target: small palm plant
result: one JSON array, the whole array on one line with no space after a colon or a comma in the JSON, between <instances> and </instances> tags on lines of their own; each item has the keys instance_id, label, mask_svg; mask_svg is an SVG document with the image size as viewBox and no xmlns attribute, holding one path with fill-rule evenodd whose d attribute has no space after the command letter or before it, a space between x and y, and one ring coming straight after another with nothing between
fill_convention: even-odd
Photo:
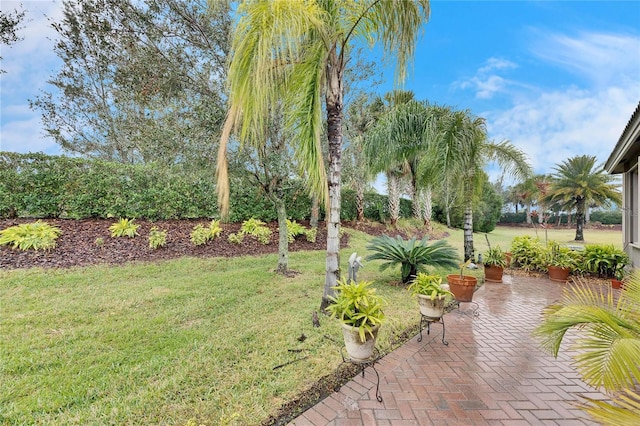
<instances>
[{"instance_id":1,"label":"small palm plant","mask_svg":"<svg viewBox=\"0 0 640 426\"><path fill-rule=\"evenodd\" d=\"M632 274L627 284L616 302L609 287L600 287L596 288L581 280L576 280L573 285L567 288L560 302L549 306L543 311L544 321L535 331L543 347L547 349L556 357L565 334L571 329L576 329L580 336L575 342L573 346L578 352L574 359L578 370L587 384L594 387L602 387L612 395L613 404L603 401L590 400L584 408L594 419L604 424L627 425L640 425L640 396L637 385L640 381L640 299L640 271L636 270Z\"/></svg>"},{"instance_id":2,"label":"small palm plant","mask_svg":"<svg viewBox=\"0 0 640 426\"><path fill-rule=\"evenodd\" d=\"M456 249L443 240L439 240L429 245L426 237L419 241L414 237L409 240L405 240L398 235L395 239L388 236L384 235L379 237L373 238L367 249L375 252L367 257L366 260L381 260L385 261L380 267L381 271L400 265L402 282L406 284L413 280L419 272L423 272L427 265L443 267L456 267L458 264L457 260L458 256Z\"/></svg>"}]
</instances>

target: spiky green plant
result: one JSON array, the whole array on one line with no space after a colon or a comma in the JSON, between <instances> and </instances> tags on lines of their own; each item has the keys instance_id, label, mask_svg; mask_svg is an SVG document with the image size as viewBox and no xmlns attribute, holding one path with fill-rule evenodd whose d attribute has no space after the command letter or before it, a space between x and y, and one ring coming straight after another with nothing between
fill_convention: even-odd
<instances>
[{"instance_id":1,"label":"spiky green plant","mask_svg":"<svg viewBox=\"0 0 640 426\"><path fill-rule=\"evenodd\" d=\"M413 279L420 272L424 271L427 265L443 267L458 267L458 255L456 249L443 240L436 241L429 246L427 237L417 241L415 237L405 241L400 235L395 238L384 235L379 237L374 238L367 247L368 250L374 251L374 253L367 256L366 260L381 260L385 261L380 267L381 271L400 265L401 271L402 282L407 283Z\"/></svg>"},{"instance_id":2,"label":"spiky green plant","mask_svg":"<svg viewBox=\"0 0 640 426\"><path fill-rule=\"evenodd\" d=\"M602 387L612 395L612 403L592 400L584 408L593 417L600 422L613 425L640 424L640 396L637 385L640 381L640 310L640 271L635 270L616 301L613 291L609 286L591 285L579 278L565 290L561 301L547 307L543 312L543 321L536 329L534 333L540 340L542 346L557 357L562 342L567 332L572 329L578 331L579 337L571 347L578 352L574 357L576 367L588 385L598 388Z\"/></svg>"},{"instance_id":3,"label":"spiky green plant","mask_svg":"<svg viewBox=\"0 0 640 426\"><path fill-rule=\"evenodd\" d=\"M23 251L31 249L36 250L43 249L48 250L56 247L56 240L61 233L59 228L52 226L45 222L39 221L31 223L27 223L10 227L0 231L0 245L6 244Z\"/></svg>"},{"instance_id":4,"label":"spiky green plant","mask_svg":"<svg viewBox=\"0 0 640 426\"><path fill-rule=\"evenodd\" d=\"M131 238L132 238L138 235L137 229L139 228L139 224L134 224L134 219L121 218L119 221L113 224L108 228L111 233L111 237L121 237L125 236Z\"/></svg>"},{"instance_id":5,"label":"spiky green plant","mask_svg":"<svg viewBox=\"0 0 640 426\"><path fill-rule=\"evenodd\" d=\"M345 280L343 277L335 288L336 292L336 296L331 298L332 304L328 306L327 310L332 316L337 318L345 324L358 329L359 335L362 342L366 341L366 334L373 336L373 328L382 324L385 318L382 308L385 303L384 299L376 293L376 289L371 286L373 282L362 281L359 283L349 280Z\"/></svg>"}]
</instances>

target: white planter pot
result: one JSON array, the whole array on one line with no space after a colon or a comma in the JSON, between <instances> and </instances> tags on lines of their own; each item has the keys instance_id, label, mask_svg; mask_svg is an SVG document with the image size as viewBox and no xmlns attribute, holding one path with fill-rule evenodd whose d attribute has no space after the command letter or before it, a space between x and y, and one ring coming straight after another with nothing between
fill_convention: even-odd
<instances>
[{"instance_id":1,"label":"white planter pot","mask_svg":"<svg viewBox=\"0 0 640 426\"><path fill-rule=\"evenodd\" d=\"M445 296L440 296L435 299L431 299L430 297L424 295L418 294L418 300L421 314L426 317L434 319L438 319L441 318L444 312L445 304Z\"/></svg>"},{"instance_id":2,"label":"white planter pot","mask_svg":"<svg viewBox=\"0 0 640 426\"><path fill-rule=\"evenodd\" d=\"M351 360L358 361L364 361L370 359L373 355L375 344L375 340L378 334L379 326L377 326L372 329L373 337L368 333L366 333L365 338L366 338L365 343L361 341L358 329L341 323L346 350Z\"/></svg>"}]
</instances>

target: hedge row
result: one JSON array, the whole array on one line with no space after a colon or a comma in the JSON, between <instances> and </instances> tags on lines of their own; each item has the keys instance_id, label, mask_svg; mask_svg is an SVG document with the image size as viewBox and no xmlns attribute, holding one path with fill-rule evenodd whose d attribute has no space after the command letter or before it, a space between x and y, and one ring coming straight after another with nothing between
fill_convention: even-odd
<instances>
[{"instance_id":1,"label":"hedge row","mask_svg":"<svg viewBox=\"0 0 640 426\"><path fill-rule=\"evenodd\" d=\"M614 210L610 211L594 211L590 213L590 222L599 222L606 225L621 224L622 222L622 214L621 210ZM526 212L520 212L518 213L502 213L500 219L500 223L506 224L513 223L526 223ZM558 217L552 216L547 219L547 223L552 224L556 224L559 219L561 224L567 224L568 220L568 215L563 214ZM537 222L537 217L533 219ZM576 220L573 217L572 220Z\"/></svg>"},{"instance_id":2,"label":"hedge row","mask_svg":"<svg viewBox=\"0 0 640 426\"><path fill-rule=\"evenodd\" d=\"M213 171L185 171L179 167L171 168L157 164L142 164L132 165L89 159L39 154L23 154L0 152L0 217L69 218L102 218L117 217L142 218L151 220L189 218L211 218L219 216L215 186ZM232 180L230 203L230 222L241 222L252 217L267 221L275 220L277 216L274 206L260 191L259 187L241 179ZM311 210L311 202L301 181L293 181L285 194L288 217L294 220L308 220ZM368 193L365 197L365 215L368 219L381 221L389 217L387 197L376 193ZM341 214L343 221L356 219L355 193L346 189L343 194ZM401 215L408 218L411 213L411 201L401 200Z\"/></svg>"}]
</instances>

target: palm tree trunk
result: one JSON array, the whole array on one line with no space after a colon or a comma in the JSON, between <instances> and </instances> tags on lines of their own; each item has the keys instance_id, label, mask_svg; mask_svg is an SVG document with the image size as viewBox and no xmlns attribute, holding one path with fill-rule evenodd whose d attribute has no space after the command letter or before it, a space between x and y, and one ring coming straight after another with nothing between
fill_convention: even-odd
<instances>
[{"instance_id":1,"label":"palm tree trunk","mask_svg":"<svg viewBox=\"0 0 640 426\"><path fill-rule=\"evenodd\" d=\"M394 227L396 225L399 218L400 206L400 183L398 177L393 173L387 173L387 184L388 200L391 223Z\"/></svg>"},{"instance_id":2,"label":"palm tree trunk","mask_svg":"<svg viewBox=\"0 0 640 426\"><path fill-rule=\"evenodd\" d=\"M317 195L313 195L311 198L311 208L310 221L310 225L313 229L318 227L319 215L319 200Z\"/></svg>"},{"instance_id":3,"label":"palm tree trunk","mask_svg":"<svg viewBox=\"0 0 640 426\"><path fill-rule=\"evenodd\" d=\"M278 219L279 238L278 253L278 260L276 272L283 275L286 275L288 271L288 231L286 219L287 219L286 208L283 197L278 197L278 201L276 203L276 207Z\"/></svg>"},{"instance_id":4,"label":"palm tree trunk","mask_svg":"<svg viewBox=\"0 0 640 426\"><path fill-rule=\"evenodd\" d=\"M324 313L331 302L329 297L334 295L334 289L340 277L340 260L339 256L340 242L339 236L340 228L341 188L341 155L342 151L343 87L342 75L343 65L336 51L336 46L332 46L327 63L327 84L326 99L328 146L328 175L329 209L326 222L327 227L326 274L322 300L320 308Z\"/></svg>"},{"instance_id":5,"label":"palm tree trunk","mask_svg":"<svg viewBox=\"0 0 640 426\"><path fill-rule=\"evenodd\" d=\"M421 209L420 202L418 198L418 193L415 176L415 172L412 176L409 189L411 193L412 207L412 213L414 218L420 220L422 215L421 214Z\"/></svg>"},{"instance_id":6,"label":"palm tree trunk","mask_svg":"<svg viewBox=\"0 0 640 426\"><path fill-rule=\"evenodd\" d=\"M583 229L585 212L585 207L586 203L584 198L580 197L577 201L576 208L576 230L575 241L584 241Z\"/></svg>"},{"instance_id":7,"label":"palm tree trunk","mask_svg":"<svg viewBox=\"0 0 640 426\"><path fill-rule=\"evenodd\" d=\"M473 218L471 202L469 201L465 207L464 218L464 260L474 259L473 231Z\"/></svg>"},{"instance_id":8,"label":"palm tree trunk","mask_svg":"<svg viewBox=\"0 0 640 426\"><path fill-rule=\"evenodd\" d=\"M431 219L432 215L432 193L431 188L426 188L418 192L418 202L420 210L420 217L424 222L425 227L427 231L433 230Z\"/></svg>"},{"instance_id":9,"label":"palm tree trunk","mask_svg":"<svg viewBox=\"0 0 640 426\"><path fill-rule=\"evenodd\" d=\"M357 221L359 222L364 221L364 191L365 187L363 182L358 181L356 184L356 199Z\"/></svg>"},{"instance_id":10,"label":"palm tree trunk","mask_svg":"<svg viewBox=\"0 0 640 426\"><path fill-rule=\"evenodd\" d=\"M531 213L531 203L526 203L526 223L530 225L532 224Z\"/></svg>"}]
</instances>

